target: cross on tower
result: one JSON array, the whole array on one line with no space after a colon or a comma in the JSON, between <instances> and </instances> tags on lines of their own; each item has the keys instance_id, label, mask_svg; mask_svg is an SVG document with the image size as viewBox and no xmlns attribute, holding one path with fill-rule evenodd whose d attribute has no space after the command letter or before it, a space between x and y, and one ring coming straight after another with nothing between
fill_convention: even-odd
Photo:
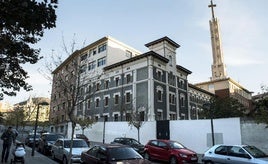
<instances>
[{"instance_id":1,"label":"cross on tower","mask_svg":"<svg viewBox=\"0 0 268 164\"><path fill-rule=\"evenodd\" d=\"M212 15L213 20L214 18L214 9L212 8L216 7L216 4L213 4L212 0L211 0L211 4L207 6L210 7L211 7Z\"/></svg>"}]
</instances>

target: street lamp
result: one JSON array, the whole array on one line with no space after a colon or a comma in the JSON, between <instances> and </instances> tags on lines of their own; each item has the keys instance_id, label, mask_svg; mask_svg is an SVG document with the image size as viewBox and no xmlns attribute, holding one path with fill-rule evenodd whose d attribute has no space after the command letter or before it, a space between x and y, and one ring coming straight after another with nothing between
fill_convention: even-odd
<instances>
[{"instance_id":1,"label":"street lamp","mask_svg":"<svg viewBox=\"0 0 268 164\"><path fill-rule=\"evenodd\" d=\"M34 136L33 140L34 144L32 146L32 154L30 155L34 156L35 149L35 145L36 135L37 125L39 114L39 109L40 105L49 105L49 103L44 101L43 102L39 102L37 106L37 110L35 123L34 130Z\"/></svg>"},{"instance_id":2,"label":"street lamp","mask_svg":"<svg viewBox=\"0 0 268 164\"><path fill-rule=\"evenodd\" d=\"M213 111L211 105L211 103L205 103L204 105L203 103L203 108L206 108L204 109L209 110L210 114L211 129L212 144L213 147L215 145L214 130L213 117L214 117L213 115Z\"/></svg>"},{"instance_id":3,"label":"street lamp","mask_svg":"<svg viewBox=\"0 0 268 164\"><path fill-rule=\"evenodd\" d=\"M103 129L103 145L105 142L105 132L106 120L106 116L102 115L100 116L102 117L104 122Z\"/></svg>"}]
</instances>

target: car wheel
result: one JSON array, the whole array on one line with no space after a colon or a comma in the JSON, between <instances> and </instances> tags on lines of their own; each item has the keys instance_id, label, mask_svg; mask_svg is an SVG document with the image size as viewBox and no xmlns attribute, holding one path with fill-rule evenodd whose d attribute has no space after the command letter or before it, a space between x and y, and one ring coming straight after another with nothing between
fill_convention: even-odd
<instances>
[{"instance_id":1,"label":"car wheel","mask_svg":"<svg viewBox=\"0 0 268 164\"><path fill-rule=\"evenodd\" d=\"M169 163L172 164L177 164L177 160L176 157L172 156L170 159Z\"/></svg>"},{"instance_id":2,"label":"car wheel","mask_svg":"<svg viewBox=\"0 0 268 164\"><path fill-rule=\"evenodd\" d=\"M148 152L145 152L144 154L144 158L148 160L151 160L150 156Z\"/></svg>"},{"instance_id":3,"label":"car wheel","mask_svg":"<svg viewBox=\"0 0 268 164\"><path fill-rule=\"evenodd\" d=\"M203 163L208 164L215 164L211 161L206 161Z\"/></svg>"},{"instance_id":4,"label":"car wheel","mask_svg":"<svg viewBox=\"0 0 268 164\"><path fill-rule=\"evenodd\" d=\"M68 164L68 162L66 156L64 156L62 160L62 163L64 164Z\"/></svg>"}]
</instances>

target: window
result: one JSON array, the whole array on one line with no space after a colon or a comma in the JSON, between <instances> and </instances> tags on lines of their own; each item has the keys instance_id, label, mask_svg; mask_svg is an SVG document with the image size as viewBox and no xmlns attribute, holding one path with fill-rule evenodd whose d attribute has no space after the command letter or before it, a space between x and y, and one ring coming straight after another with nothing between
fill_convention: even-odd
<instances>
[{"instance_id":1,"label":"window","mask_svg":"<svg viewBox=\"0 0 268 164\"><path fill-rule=\"evenodd\" d=\"M132 75L128 74L126 76L126 82L127 84L131 82L131 76Z\"/></svg>"},{"instance_id":2,"label":"window","mask_svg":"<svg viewBox=\"0 0 268 164\"><path fill-rule=\"evenodd\" d=\"M100 107L100 100L101 99L97 98L95 104L96 102L95 107Z\"/></svg>"},{"instance_id":3,"label":"window","mask_svg":"<svg viewBox=\"0 0 268 164\"><path fill-rule=\"evenodd\" d=\"M168 56L169 60L169 65L172 66L172 56L170 56L172 55Z\"/></svg>"},{"instance_id":4,"label":"window","mask_svg":"<svg viewBox=\"0 0 268 164\"><path fill-rule=\"evenodd\" d=\"M118 114L114 114L114 121L118 121L119 119L119 115Z\"/></svg>"},{"instance_id":5,"label":"window","mask_svg":"<svg viewBox=\"0 0 268 164\"><path fill-rule=\"evenodd\" d=\"M61 120L63 123L64 119L64 115L61 115Z\"/></svg>"},{"instance_id":6,"label":"window","mask_svg":"<svg viewBox=\"0 0 268 164\"><path fill-rule=\"evenodd\" d=\"M98 67L102 66L106 64L106 57L105 57L98 59Z\"/></svg>"},{"instance_id":7,"label":"window","mask_svg":"<svg viewBox=\"0 0 268 164\"><path fill-rule=\"evenodd\" d=\"M87 109L90 110L90 103L91 103L90 99L88 99L87 104Z\"/></svg>"},{"instance_id":8,"label":"window","mask_svg":"<svg viewBox=\"0 0 268 164\"><path fill-rule=\"evenodd\" d=\"M109 80L106 80L105 83L105 89L108 89L109 87Z\"/></svg>"},{"instance_id":9,"label":"window","mask_svg":"<svg viewBox=\"0 0 268 164\"><path fill-rule=\"evenodd\" d=\"M115 104L119 104L119 95L115 95Z\"/></svg>"},{"instance_id":10,"label":"window","mask_svg":"<svg viewBox=\"0 0 268 164\"><path fill-rule=\"evenodd\" d=\"M107 97L105 97L104 101L104 105L107 106L108 106L109 99L108 95Z\"/></svg>"},{"instance_id":11,"label":"window","mask_svg":"<svg viewBox=\"0 0 268 164\"><path fill-rule=\"evenodd\" d=\"M83 54L80 59L82 61L86 59L87 57L87 53L85 54Z\"/></svg>"},{"instance_id":12,"label":"window","mask_svg":"<svg viewBox=\"0 0 268 164\"><path fill-rule=\"evenodd\" d=\"M100 89L100 83L97 83L96 86L96 91L99 91Z\"/></svg>"},{"instance_id":13,"label":"window","mask_svg":"<svg viewBox=\"0 0 268 164\"><path fill-rule=\"evenodd\" d=\"M156 73L156 78L161 81L162 81L162 71L161 70L157 70Z\"/></svg>"},{"instance_id":14,"label":"window","mask_svg":"<svg viewBox=\"0 0 268 164\"><path fill-rule=\"evenodd\" d=\"M89 71L95 69L96 65L96 61L94 61L88 64L88 69Z\"/></svg>"},{"instance_id":15,"label":"window","mask_svg":"<svg viewBox=\"0 0 268 164\"><path fill-rule=\"evenodd\" d=\"M98 47L98 53L102 52L106 50L106 44L107 43L103 44Z\"/></svg>"},{"instance_id":16,"label":"window","mask_svg":"<svg viewBox=\"0 0 268 164\"><path fill-rule=\"evenodd\" d=\"M91 53L93 55L95 55L97 52L96 48L94 48L90 50L89 55L90 57Z\"/></svg>"},{"instance_id":17,"label":"window","mask_svg":"<svg viewBox=\"0 0 268 164\"><path fill-rule=\"evenodd\" d=\"M184 88L184 81L183 80L179 80L179 86L180 88Z\"/></svg>"},{"instance_id":18,"label":"window","mask_svg":"<svg viewBox=\"0 0 268 164\"><path fill-rule=\"evenodd\" d=\"M157 97L158 101L162 101L162 92L163 91L159 90L157 92Z\"/></svg>"},{"instance_id":19,"label":"window","mask_svg":"<svg viewBox=\"0 0 268 164\"><path fill-rule=\"evenodd\" d=\"M80 68L80 73L84 73L86 70L86 65L82 65Z\"/></svg>"},{"instance_id":20,"label":"window","mask_svg":"<svg viewBox=\"0 0 268 164\"><path fill-rule=\"evenodd\" d=\"M185 97L182 93L180 96L180 103L183 108L185 105Z\"/></svg>"},{"instance_id":21,"label":"window","mask_svg":"<svg viewBox=\"0 0 268 164\"><path fill-rule=\"evenodd\" d=\"M170 93L169 96L169 103L171 104L175 104L175 94Z\"/></svg>"},{"instance_id":22,"label":"window","mask_svg":"<svg viewBox=\"0 0 268 164\"><path fill-rule=\"evenodd\" d=\"M78 106L78 110L81 111L83 110L83 103L79 103Z\"/></svg>"},{"instance_id":23,"label":"window","mask_svg":"<svg viewBox=\"0 0 268 164\"><path fill-rule=\"evenodd\" d=\"M115 80L115 85L118 86L119 86L119 77L116 77Z\"/></svg>"},{"instance_id":24,"label":"window","mask_svg":"<svg viewBox=\"0 0 268 164\"><path fill-rule=\"evenodd\" d=\"M90 93L91 91L91 85L88 85L87 89L87 93Z\"/></svg>"},{"instance_id":25,"label":"window","mask_svg":"<svg viewBox=\"0 0 268 164\"><path fill-rule=\"evenodd\" d=\"M145 116L145 112L144 111L140 111L142 112L139 112L140 117L140 121L144 121L145 119L144 120Z\"/></svg>"},{"instance_id":26,"label":"window","mask_svg":"<svg viewBox=\"0 0 268 164\"><path fill-rule=\"evenodd\" d=\"M170 113L170 120L176 120L176 114L174 113Z\"/></svg>"},{"instance_id":27,"label":"window","mask_svg":"<svg viewBox=\"0 0 268 164\"><path fill-rule=\"evenodd\" d=\"M131 96L130 92L127 92L126 95L126 103L130 103L131 97Z\"/></svg>"},{"instance_id":28,"label":"window","mask_svg":"<svg viewBox=\"0 0 268 164\"><path fill-rule=\"evenodd\" d=\"M98 116L95 116L95 121L97 122L99 118Z\"/></svg>"}]
</instances>

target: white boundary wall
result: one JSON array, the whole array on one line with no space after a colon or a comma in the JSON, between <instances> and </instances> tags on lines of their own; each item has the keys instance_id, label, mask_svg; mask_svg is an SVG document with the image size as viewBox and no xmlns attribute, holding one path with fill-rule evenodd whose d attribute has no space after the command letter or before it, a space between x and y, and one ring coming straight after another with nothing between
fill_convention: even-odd
<instances>
[{"instance_id":1,"label":"white boundary wall","mask_svg":"<svg viewBox=\"0 0 268 164\"><path fill-rule=\"evenodd\" d=\"M180 142L187 147L195 151L200 154L204 153L210 146L211 142L211 124L210 120L176 120L174 121L170 121L170 139L175 140ZM215 139L216 143L233 144L241 144L241 133L240 118L230 118L226 119L213 119L214 127ZM138 139L138 133L136 128L129 126L128 122L105 122L105 143L111 143L115 137L129 137L133 138ZM148 140L156 138L156 122L155 121L151 122L147 122L143 124L140 130L140 142L145 145L148 141ZM97 122L91 128L85 129L84 133L91 141L98 142L103 142L103 132L104 122ZM75 133L82 133L80 128L76 128Z\"/></svg>"}]
</instances>

